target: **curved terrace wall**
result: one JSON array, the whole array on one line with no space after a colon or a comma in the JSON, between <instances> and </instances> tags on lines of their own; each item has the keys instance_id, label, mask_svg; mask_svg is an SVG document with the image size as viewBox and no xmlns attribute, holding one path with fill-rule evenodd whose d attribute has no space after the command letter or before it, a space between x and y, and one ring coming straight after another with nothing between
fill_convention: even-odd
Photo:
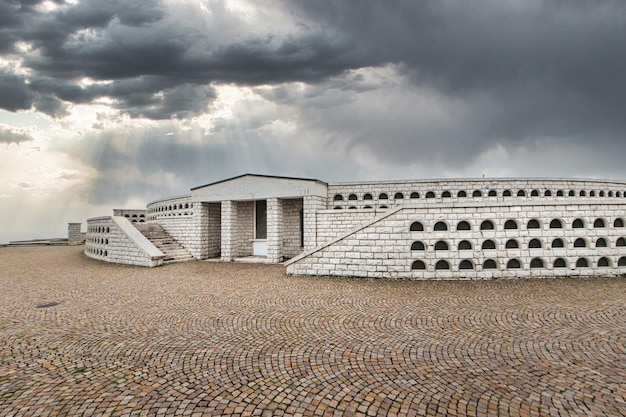
<instances>
[{"instance_id":1,"label":"curved terrace wall","mask_svg":"<svg viewBox=\"0 0 626 417\"><path fill-rule=\"evenodd\" d=\"M144 223L146 220L146 216L147 210L143 209L113 209L113 216L120 216L125 217L132 223Z\"/></svg>"},{"instance_id":2,"label":"curved terrace wall","mask_svg":"<svg viewBox=\"0 0 626 417\"><path fill-rule=\"evenodd\" d=\"M175 217L189 217L193 216L194 209L194 205L191 200L191 195L186 195L184 196L170 197L158 200L148 203L146 208L148 220L156 220Z\"/></svg>"},{"instance_id":3,"label":"curved terrace wall","mask_svg":"<svg viewBox=\"0 0 626 417\"><path fill-rule=\"evenodd\" d=\"M616 181L600 180L596 181L565 179L503 179L437 180L336 183L328 184L327 209L386 209L406 204L424 204L484 201L485 202L509 202L513 201L570 199L574 197L587 198L626 199L626 183Z\"/></svg>"},{"instance_id":4,"label":"curved terrace wall","mask_svg":"<svg viewBox=\"0 0 626 417\"><path fill-rule=\"evenodd\" d=\"M621 181L557 179L506 179L424 180L339 183L328 184L328 197L305 198L294 214L301 210L304 242L296 231L289 234L297 244L283 240L283 251L294 258L287 262L288 273L417 279L473 279L626 274L626 183ZM196 259L221 256L223 224L228 224L229 218L223 216L223 201L192 202L192 195L163 198L148 204L145 211L146 221L159 223L175 239L191 252ZM137 230L115 217L89 219L85 253L89 256L106 261L139 264L158 264L158 259L136 234ZM237 207L250 205L252 200L232 200ZM237 224L228 227L252 229L252 224ZM302 243L308 252L297 255ZM285 223L279 222L277 227L286 228Z\"/></svg>"},{"instance_id":5,"label":"curved terrace wall","mask_svg":"<svg viewBox=\"0 0 626 417\"><path fill-rule=\"evenodd\" d=\"M159 250L133 226L128 218L120 216L104 216L88 219L84 253L89 257L106 262L153 267L162 265L164 254Z\"/></svg>"},{"instance_id":6,"label":"curved terrace wall","mask_svg":"<svg viewBox=\"0 0 626 417\"><path fill-rule=\"evenodd\" d=\"M336 222L343 234L288 262L288 273L370 277L374 278L387 277L414 279L481 279L538 276L620 275L626 273L626 184L612 181L544 180L493 180L422 182L329 184L329 206L337 203L332 199L336 193L344 194L344 201L360 202L373 201L360 198L345 201L346 193L356 193L357 187L363 187L361 193L387 192L389 198L392 190L420 190L420 198L395 200L386 213L376 217L376 209L325 210L318 213L318 237L324 239L331 233ZM352 220L356 225L358 217L364 221L350 230L346 230ZM423 190L432 190L434 197L426 199ZM479 190L482 195L473 197L471 190ZM490 222L493 227L484 226L482 222ZM456 195L465 190L466 197Z\"/></svg>"}]
</instances>

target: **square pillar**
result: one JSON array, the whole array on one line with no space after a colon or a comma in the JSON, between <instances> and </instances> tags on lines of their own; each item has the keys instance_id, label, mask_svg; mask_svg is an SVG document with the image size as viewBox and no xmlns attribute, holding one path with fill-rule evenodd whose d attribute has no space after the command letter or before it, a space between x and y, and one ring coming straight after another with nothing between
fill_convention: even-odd
<instances>
[{"instance_id":1,"label":"square pillar","mask_svg":"<svg viewBox=\"0 0 626 417\"><path fill-rule=\"evenodd\" d=\"M282 201L277 198L269 198L267 201L267 258L270 263L280 263L283 259L283 235L282 231L283 219L283 210Z\"/></svg>"},{"instance_id":2,"label":"square pillar","mask_svg":"<svg viewBox=\"0 0 626 417\"><path fill-rule=\"evenodd\" d=\"M68 245L81 245L85 243L86 239L86 233L81 231L82 223L68 223Z\"/></svg>"},{"instance_id":3,"label":"square pillar","mask_svg":"<svg viewBox=\"0 0 626 417\"><path fill-rule=\"evenodd\" d=\"M317 246L317 224L316 215L317 211L326 209L326 198L318 196L305 196L303 199L303 204L304 250L307 251L313 249Z\"/></svg>"},{"instance_id":4,"label":"square pillar","mask_svg":"<svg viewBox=\"0 0 626 417\"><path fill-rule=\"evenodd\" d=\"M236 203L232 201L221 201L221 257L222 261L232 261L236 255L236 234L237 216Z\"/></svg>"},{"instance_id":5,"label":"square pillar","mask_svg":"<svg viewBox=\"0 0 626 417\"><path fill-rule=\"evenodd\" d=\"M195 259L206 259L208 256L208 240L205 231L208 226L208 207L206 203L196 202L192 203L193 215L191 225L191 237L187 248Z\"/></svg>"}]
</instances>

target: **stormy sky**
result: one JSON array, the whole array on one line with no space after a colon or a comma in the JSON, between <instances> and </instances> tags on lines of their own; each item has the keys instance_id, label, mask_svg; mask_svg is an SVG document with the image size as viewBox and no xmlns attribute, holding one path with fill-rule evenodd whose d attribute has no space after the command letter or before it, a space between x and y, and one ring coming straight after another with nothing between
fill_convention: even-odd
<instances>
[{"instance_id":1,"label":"stormy sky","mask_svg":"<svg viewBox=\"0 0 626 417\"><path fill-rule=\"evenodd\" d=\"M0 0L0 176L0 243L18 239L64 236L68 221L84 221L87 217L111 214L111 207L141 208L153 199L187 193L191 187L249 172L315 178L328 181L427 178L529 176L626 179L626 3L622 0L422 0L375 1L371 0L50 0Z\"/></svg>"}]
</instances>

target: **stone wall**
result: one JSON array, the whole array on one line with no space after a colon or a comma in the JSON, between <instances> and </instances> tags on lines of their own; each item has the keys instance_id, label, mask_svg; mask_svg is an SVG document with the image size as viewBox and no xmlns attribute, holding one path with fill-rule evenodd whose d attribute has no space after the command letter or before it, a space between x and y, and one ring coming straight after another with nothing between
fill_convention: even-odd
<instances>
[{"instance_id":1,"label":"stone wall","mask_svg":"<svg viewBox=\"0 0 626 417\"><path fill-rule=\"evenodd\" d=\"M192 247L194 247L197 242L199 233L196 229L196 226L194 216L188 216L161 218L155 222L161 225L166 232L174 239L193 254Z\"/></svg>"},{"instance_id":2,"label":"stone wall","mask_svg":"<svg viewBox=\"0 0 626 417\"><path fill-rule=\"evenodd\" d=\"M490 203L518 201L527 201L535 199L548 200L566 199L574 197L613 199L618 198L626 198L626 183L614 181L599 181L560 179L514 179L503 178L499 179L437 180L374 182L335 183L328 184L328 209L369 208L385 209L402 204L463 203L470 201L484 201Z\"/></svg>"},{"instance_id":3,"label":"stone wall","mask_svg":"<svg viewBox=\"0 0 626 417\"><path fill-rule=\"evenodd\" d=\"M157 220L167 218L186 216L193 216L194 203L192 203L190 194L184 196L170 197L150 202L147 206L146 214L148 220Z\"/></svg>"},{"instance_id":4,"label":"stone wall","mask_svg":"<svg viewBox=\"0 0 626 417\"><path fill-rule=\"evenodd\" d=\"M162 265L164 255L134 227L126 217L114 217L108 216L88 219L87 226L85 254L89 257L107 262L132 265L146 266L150 267Z\"/></svg>"},{"instance_id":5,"label":"stone wall","mask_svg":"<svg viewBox=\"0 0 626 417\"><path fill-rule=\"evenodd\" d=\"M223 201L221 204L221 239L222 247L221 256L223 261L231 261L237 257L250 256L252 253L252 240L254 236L254 201L243 201L239 202L229 201Z\"/></svg>"},{"instance_id":6,"label":"stone wall","mask_svg":"<svg viewBox=\"0 0 626 417\"><path fill-rule=\"evenodd\" d=\"M202 205L205 210L207 228L201 230L206 230L207 247L206 258L210 258L219 257L221 254L221 205L218 203L203 203Z\"/></svg>"},{"instance_id":7,"label":"stone wall","mask_svg":"<svg viewBox=\"0 0 626 417\"><path fill-rule=\"evenodd\" d=\"M316 213L316 244L320 245L333 239L364 223L369 221L384 213L386 210L377 210L357 209L355 210L321 210Z\"/></svg>"},{"instance_id":8,"label":"stone wall","mask_svg":"<svg viewBox=\"0 0 626 417\"><path fill-rule=\"evenodd\" d=\"M68 245L81 245L85 243L86 237L86 232L81 232L82 223L68 223Z\"/></svg>"},{"instance_id":9,"label":"stone wall","mask_svg":"<svg viewBox=\"0 0 626 417\"><path fill-rule=\"evenodd\" d=\"M410 279L482 279L562 276L617 275L626 273L626 204L614 199L613 203L591 204L584 198L572 197L569 204L534 204L526 202L513 205L472 203L464 206L433 204L429 207L400 207L348 234L288 262L288 273L299 274L405 278Z\"/></svg>"},{"instance_id":10,"label":"stone wall","mask_svg":"<svg viewBox=\"0 0 626 417\"><path fill-rule=\"evenodd\" d=\"M284 214L283 201L277 198L271 198L266 200L267 204L267 237L266 241L267 245L267 260L273 263L277 263L283 261L283 247L282 243L283 237L283 230Z\"/></svg>"},{"instance_id":11,"label":"stone wall","mask_svg":"<svg viewBox=\"0 0 626 417\"><path fill-rule=\"evenodd\" d=\"M235 234L236 248L235 257L243 257L252 255L252 240L254 237L254 201L240 201L235 203L237 214L235 225Z\"/></svg>"},{"instance_id":12,"label":"stone wall","mask_svg":"<svg viewBox=\"0 0 626 417\"><path fill-rule=\"evenodd\" d=\"M317 228L317 215L319 212L327 207L327 198L316 196L307 196L303 198L304 233L304 246L305 250L310 250L314 248L318 245Z\"/></svg>"},{"instance_id":13,"label":"stone wall","mask_svg":"<svg viewBox=\"0 0 626 417\"><path fill-rule=\"evenodd\" d=\"M215 257L219 257L221 252L221 207L219 203L194 203L195 209L191 212L177 216L164 216L160 217L155 221L159 224L178 242L184 247L197 259L205 259Z\"/></svg>"},{"instance_id":14,"label":"stone wall","mask_svg":"<svg viewBox=\"0 0 626 417\"><path fill-rule=\"evenodd\" d=\"M469 279L567 275L607 275L620 273L626 265L626 236L621 236L626 215L626 182L553 179L485 179L334 183L323 186L328 195L285 196L285 181L277 185L278 178L264 178L264 186L253 189L240 182L227 184L242 200L221 200L234 195L206 195L210 202L193 201L190 195L162 199L148 204L144 219L159 223L197 259L220 256L225 261L251 255L254 235L254 198L261 196L268 201L268 262L279 262L286 258L293 258L289 263L289 272L323 274L424 279L452 278ZM90 236L97 239L88 243L89 254L109 261L111 248L106 236ZM493 231L480 227L486 219L494 223ZM220 189L222 183L216 183L201 190ZM410 230L418 221L425 231ZM115 213L132 216L134 211L122 210ZM599 220L606 222L605 227L593 227ZM556 218L561 222L561 228L551 225ZM274 191L284 194L269 196Z\"/></svg>"},{"instance_id":15,"label":"stone wall","mask_svg":"<svg viewBox=\"0 0 626 417\"><path fill-rule=\"evenodd\" d=\"M303 245L301 233L301 221L303 213L303 199L286 199L284 200L279 200L282 204L283 211L282 222L280 223L282 239L282 249L284 258L289 259L302 253L303 249Z\"/></svg>"},{"instance_id":16,"label":"stone wall","mask_svg":"<svg viewBox=\"0 0 626 417\"><path fill-rule=\"evenodd\" d=\"M114 217L118 216L125 217L133 223L139 222L142 223L147 220L147 209L113 209L113 215Z\"/></svg>"},{"instance_id":17,"label":"stone wall","mask_svg":"<svg viewBox=\"0 0 626 417\"><path fill-rule=\"evenodd\" d=\"M235 239L233 239L234 222L237 215L236 206L233 201L221 201L221 218L222 222L221 233L221 240L222 244L221 257L222 261L232 261L235 256Z\"/></svg>"}]
</instances>

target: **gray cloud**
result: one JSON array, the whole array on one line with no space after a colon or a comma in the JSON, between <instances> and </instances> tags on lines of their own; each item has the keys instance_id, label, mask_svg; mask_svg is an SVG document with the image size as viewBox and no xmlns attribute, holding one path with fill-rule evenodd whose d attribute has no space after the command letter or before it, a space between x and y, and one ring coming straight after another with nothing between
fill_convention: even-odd
<instances>
[{"instance_id":1,"label":"gray cloud","mask_svg":"<svg viewBox=\"0 0 626 417\"><path fill-rule=\"evenodd\" d=\"M211 17L199 20L197 6L185 3L175 9L157 1L83 1L46 14L37 10L36 2L0 2L0 51L16 53L16 41L32 42L33 50L23 55L23 66L32 72L28 79L5 71L0 76L2 92L0 107L12 111L34 108L55 118L67 114L69 104L86 103L105 97L113 99L111 106L131 116L157 120L186 118L206 112L216 95L216 85L228 83L249 86L273 85L259 94L288 113L298 128L296 140L314 140L321 148L339 150L346 156L365 151L390 165L401 163L408 166L417 160L428 166L470 167L486 152L500 145L508 149L531 149L538 143L548 142L587 147L598 166L609 157L598 155L597 145L612 152L622 152L626 121L622 114L626 104L626 5L622 0L503 2L487 0L456 2L400 0L392 5L371 0L334 1L268 0L260 5L292 20L288 29L257 22L250 23L220 2L205 3ZM155 147L141 150L161 164L170 163L153 152L166 151L189 161L185 165L204 162L198 157L216 152L232 153L234 144L199 148L171 138L153 140ZM268 138L256 130L272 120L248 121L245 144L272 159L271 153L255 146L267 143ZM365 81L358 69L394 67L388 83ZM117 154L103 159L137 165L142 171L153 172L149 162ZM237 128L227 125L213 134L224 134L223 143L238 142ZM85 86L79 83L84 76L109 83ZM177 175L195 175L172 166ZM156 132L135 132L141 137ZM263 115L280 119L283 115Z\"/></svg>"},{"instance_id":2,"label":"gray cloud","mask_svg":"<svg viewBox=\"0 0 626 417\"><path fill-rule=\"evenodd\" d=\"M118 107L133 117L146 117L156 119L185 116L203 110L214 96L211 83L235 83L252 85L293 81L314 82L354 66L343 52L347 46L331 33L317 31L275 36L270 33L258 35L230 10L219 3L211 3L214 25L207 27L182 25L176 10L167 10L157 1L111 2L85 0L73 6L66 6L55 12L42 13L30 8L23 10L12 3L2 5L10 12L10 24L2 30L4 50L13 50L17 41L31 42L33 50L22 56L24 66L32 70L29 86L23 83L13 86L14 93L0 102L0 107L12 111L29 108L37 101L39 110L53 116L64 115L63 107L57 100L72 103L83 103L105 96L115 99ZM77 84L83 77L114 82L109 86L85 88ZM221 21L228 21L230 31L239 28L252 33L232 39L221 34L225 28ZM199 89L188 101L180 99L195 89Z\"/></svg>"},{"instance_id":3,"label":"gray cloud","mask_svg":"<svg viewBox=\"0 0 626 417\"><path fill-rule=\"evenodd\" d=\"M626 123L620 112L626 106L626 24L626 4L620 1L587 2L583 1L496 2L486 1L450 3L437 1L416 2L404 1L389 5L371 1L359 2L358 6L351 2L318 1L285 1L283 7L291 7L301 19L330 27L354 41L362 55L368 54L371 66L387 62L401 62L416 85L429 85L446 95L470 101L487 96L501 107L483 134L487 140L491 137L505 137L519 140L541 136L568 136L572 131L591 134L599 128L623 133Z\"/></svg>"},{"instance_id":4,"label":"gray cloud","mask_svg":"<svg viewBox=\"0 0 626 417\"><path fill-rule=\"evenodd\" d=\"M265 3L266 7L289 10L296 28L289 33L256 30L218 2L209 4L214 20L206 27L190 20L188 27L180 24L183 13L194 14L192 9L171 10L157 1L107 2L88 0L44 15L27 5L3 4L7 12L4 43L20 40L32 42L36 51L24 56L24 65L34 71L30 86L17 79L0 102L0 107L13 111L34 105L41 111L54 116L64 115L64 102L84 103L99 97L112 97L117 108L132 116L156 119L181 118L202 112L215 96L211 84L232 83L243 85L280 84L299 81L314 85L358 68L398 63L416 86L429 86L444 95L480 105L490 100L494 110L479 109L470 124L476 124L476 137L468 141L524 140L547 136L592 135L601 130L610 136L620 136L626 127L621 109L626 106L626 24L626 5L620 0L580 1L495 2L484 0L457 3L400 1L391 6L374 1L278 1ZM75 82L82 77L112 81L111 85L82 88ZM235 36L227 37L221 33L230 29Z\"/></svg>"},{"instance_id":5,"label":"gray cloud","mask_svg":"<svg viewBox=\"0 0 626 417\"><path fill-rule=\"evenodd\" d=\"M28 109L31 107L33 96L25 81L24 77L0 71L0 90L3 94L0 94L0 108L1 108L11 111L15 111Z\"/></svg>"},{"instance_id":6,"label":"gray cloud","mask_svg":"<svg viewBox=\"0 0 626 417\"><path fill-rule=\"evenodd\" d=\"M32 135L11 129L8 129L0 126L0 143L10 144L11 143L19 144L20 143L33 141Z\"/></svg>"}]
</instances>

